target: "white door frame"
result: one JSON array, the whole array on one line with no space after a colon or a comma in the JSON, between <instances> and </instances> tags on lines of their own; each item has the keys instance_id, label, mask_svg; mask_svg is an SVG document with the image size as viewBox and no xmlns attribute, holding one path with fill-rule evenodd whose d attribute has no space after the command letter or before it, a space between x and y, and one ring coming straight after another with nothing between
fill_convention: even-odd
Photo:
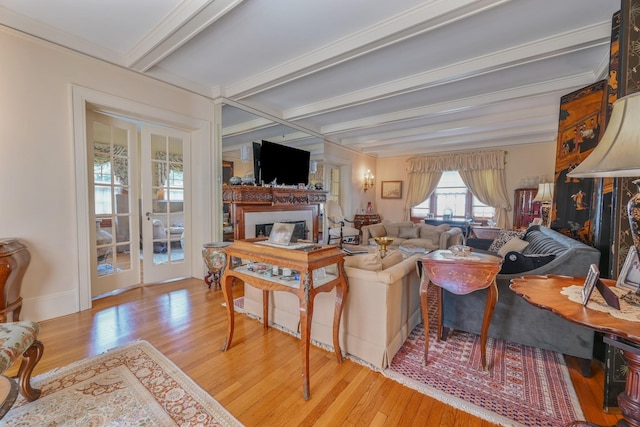
<instances>
[{"instance_id":1,"label":"white door frame","mask_svg":"<svg viewBox=\"0 0 640 427\"><path fill-rule=\"evenodd\" d=\"M201 258L196 256L203 244L214 240L214 236L222 235L222 209L214 209L213 200L222 200L222 191L220 181L222 165L221 146L215 149L212 140L212 122L199 119L79 86L72 85L73 132L75 156L75 168L77 243L77 252L75 256L77 260L78 282L77 305L81 311L91 308L91 276L90 261L91 247L89 219L87 213L89 208L86 127L86 112L87 108L181 129L191 134L192 152L192 188L201 196L193 199L192 212L197 212L196 218L192 218L191 259L190 269L192 277L204 277L204 264ZM211 167L216 164L220 164L220 168ZM193 161L198 158L199 164Z\"/></svg>"}]
</instances>

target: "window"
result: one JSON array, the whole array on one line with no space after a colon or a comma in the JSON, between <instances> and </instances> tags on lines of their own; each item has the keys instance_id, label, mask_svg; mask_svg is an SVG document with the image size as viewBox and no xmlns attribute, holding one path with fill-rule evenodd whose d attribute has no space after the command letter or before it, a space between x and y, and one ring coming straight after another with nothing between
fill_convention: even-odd
<instances>
[{"instance_id":1,"label":"window","mask_svg":"<svg viewBox=\"0 0 640 427\"><path fill-rule=\"evenodd\" d=\"M444 171L437 187L428 199L411 209L411 216L417 218L438 217L442 218L446 215L451 215L451 219L456 220L463 220L470 218L476 221L488 220L493 219L495 213L495 209L480 202L465 185L462 179L457 171Z\"/></svg>"}]
</instances>

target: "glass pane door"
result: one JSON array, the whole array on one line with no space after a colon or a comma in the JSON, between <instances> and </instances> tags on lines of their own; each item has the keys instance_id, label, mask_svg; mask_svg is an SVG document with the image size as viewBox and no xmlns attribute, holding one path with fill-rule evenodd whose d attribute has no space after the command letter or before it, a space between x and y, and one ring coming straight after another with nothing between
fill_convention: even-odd
<instances>
[{"instance_id":1,"label":"glass pane door","mask_svg":"<svg viewBox=\"0 0 640 427\"><path fill-rule=\"evenodd\" d=\"M145 214L143 220L143 263L145 283L164 281L190 275L190 269L187 262L189 233L188 172L188 134L172 129L142 126L142 166L143 208Z\"/></svg>"},{"instance_id":2,"label":"glass pane door","mask_svg":"<svg viewBox=\"0 0 640 427\"><path fill-rule=\"evenodd\" d=\"M95 229L92 229L92 281L91 288L93 297L135 285L140 283L139 242L137 222L138 214L137 205L130 200L137 200L135 175L131 173L137 150L135 144L137 133L135 125L112 117L92 112L87 112L87 121L89 166L92 171L90 183L90 195L92 211L89 213L92 224L95 220Z\"/></svg>"}]
</instances>

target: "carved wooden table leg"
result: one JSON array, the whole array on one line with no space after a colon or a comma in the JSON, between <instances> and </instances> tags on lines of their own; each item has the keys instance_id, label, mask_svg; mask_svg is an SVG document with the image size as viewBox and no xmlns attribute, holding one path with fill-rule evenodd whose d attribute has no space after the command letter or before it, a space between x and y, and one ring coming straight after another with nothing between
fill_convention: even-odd
<instances>
[{"instance_id":1,"label":"carved wooden table leg","mask_svg":"<svg viewBox=\"0 0 640 427\"><path fill-rule=\"evenodd\" d=\"M420 289L421 307L424 329L425 344L424 348L424 352L423 365L426 366L428 358L429 338L428 302L428 291L429 279L425 277L421 282Z\"/></svg>"},{"instance_id":2,"label":"carved wooden table leg","mask_svg":"<svg viewBox=\"0 0 640 427\"><path fill-rule=\"evenodd\" d=\"M348 286L346 280L342 280L336 287L336 291L333 326L333 339L334 349L338 362L343 362L339 339L339 329L341 317L343 309L344 296L348 291ZM338 267L339 278L345 278L344 263L340 263Z\"/></svg>"},{"instance_id":3,"label":"carved wooden table leg","mask_svg":"<svg viewBox=\"0 0 640 427\"><path fill-rule=\"evenodd\" d=\"M487 298L483 318L481 333L481 363L484 370L488 370L486 359L486 343L490 324L498 297L498 291L496 282L494 278L492 285L487 290Z\"/></svg>"},{"instance_id":4,"label":"carved wooden table leg","mask_svg":"<svg viewBox=\"0 0 640 427\"><path fill-rule=\"evenodd\" d=\"M268 329L269 309L268 311L269 303L269 292L271 292L267 290L263 290L263 299L262 297L263 305L263 329L266 330Z\"/></svg>"},{"instance_id":5,"label":"carved wooden table leg","mask_svg":"<svg viewBox=\"0 0 640 427\"><path fill-rule=\"evenodd\" d=\"M304 298L300 300L300 319L302 350L302 366L303 388L303 395L305 400L308 400L310 396L309 373L309 360L310 338L310 334L313 311L313 296L310 291L313 287L312 279L309 271L306 272L301 272L300 279L304 284Z\"/></svg>"},{"instance_id":6,"label":"carved wooden table leg","mask_svg":"<svg viewBox=\"0 0 640 427\"><path fill-rule=\"evenodd\" d=\"M233 336L234 328L234 323L235 319L234 314L233 294L232 289L233 277L225 275L222 280L222 285L223 295L225 300L228 317L228 330L227 337L225 343L222 348L222 351L226 351L230 348Z\"/></svg>"}]
</instances>

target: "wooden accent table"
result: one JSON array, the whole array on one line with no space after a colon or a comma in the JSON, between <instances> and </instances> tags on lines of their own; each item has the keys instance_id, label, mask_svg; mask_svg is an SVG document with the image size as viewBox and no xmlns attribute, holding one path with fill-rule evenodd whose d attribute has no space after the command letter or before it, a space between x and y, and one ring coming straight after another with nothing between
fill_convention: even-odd
<instances>
[{"instance_id":1,"label":"wooden accent table","mask_svg":"<svg viewBox=\"0 0 640 427\"><path fill-rule=\"evenodd\" d=\"M496 303L498 294L495 278L501 267L503 259L492 255L473 252L467 256L454 256L450 250L437 250L426 255L422 260L424 273L428 276L428 280L422 280L420 291L425 337L424 364L428 359L429 335L428 310L427 295L429 282L438 286L437 299L437 317L438 321L437 340L439 341L442 334L442 289L460 295L468 294L477 290L488 288L488 293L481 331L481 361L483 368L487 370L486 355L486 342L488 330Z\"/></svg>"},{"instance_id":2,"label":"wooden accent table","mask_svg":"<svg viewBox=\"0 0 640 427\"><path fill-rule=\"evenodd\" d=\"M517 294L533 305L552 312L568 320L605 334L605 340L623 349L623 354L629 365L625 389L618 397L618 402L625 419L618 422L617 427L625 426L640 427L640 323L616 318L605 312L596 311L576 302L570 301L568 297L560 294L563 288L575 285L580 286L584 285L585 277L549 275L547 276L526 276L511 280L510 288ZM569 424L574 427L583 426L595 426L594 424L580 421ZM616 281L607 279L600 279L606 286L615 286ZM593 292L599 292L595 288Z\"/></svg>"},{"instance_id":3,"label":"wooden accent table","mask_svg":"<svg viewBox=\"0 0 640 427\"><path fill-rule=\"evenodd\" d=\"M354 223L354 227L359 230L364 226L373 224L377 224L381 222L381 218L379 214L356 214L353 221Z\"/></svg>"},{"instance_id":4,"label":"wooden accent table","mask_svg":"<svg viewBox=\"0 0 640 427\"><path fill-rule=\"evenodd\" d=\"M339 329L344 300L347 296L348 288L343 262L346 254L335 246L316 244L300 249L290 249L265 245L258 243L267 239L253 239L239 240L226 247L227 259L227 267L222 278L222 287L228 315L228 333L222 351L230 349L234 330L234 311L232 287L233 279L237 278L250 285L263 290L263 321L264 329L268 328L269 291L283 291L292 293L298 297L300 306L300 322L302 346L302 361L303 395L305 399L309 400L309 357L310 335L314 298L319 292L329 292L336 287L336 295L333 325L333 344L338 363L343 361L339 341ZM247 264L235 267L231 257L299 271L299 280L287 280L282 276L270 277L265 274L250 270ZM326 274L325 277L314 279L313 271L337 263L337 276Z\"/></svg>"}]
</instances>

